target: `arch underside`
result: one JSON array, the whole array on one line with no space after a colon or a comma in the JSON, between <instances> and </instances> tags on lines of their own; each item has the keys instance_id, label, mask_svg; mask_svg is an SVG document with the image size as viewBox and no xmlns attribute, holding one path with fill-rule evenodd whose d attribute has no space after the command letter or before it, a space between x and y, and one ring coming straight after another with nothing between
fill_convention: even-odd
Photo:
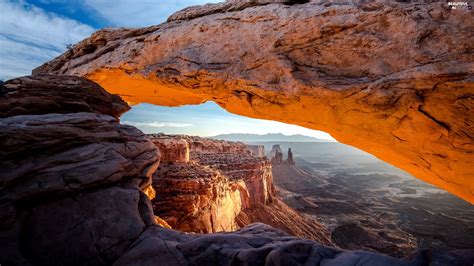
<instances>
[{"instance_id":1,"label":"arch underside","mask_svg":"<svg viewBox=\"0 0 474 266\"><path fill-rule=\"evenodd\" d=\"M453 13L437 4L391 4L368 8L363 5L325 6L309 3L302 5L283 5L275 4L248 8L234 12L217 13L187 20L178 20L143 29L101 30L52 61L36 69L34 73L52 73L85 76L132 104L145 102L158 105L175 106L213 101L232 113L257 118L275 120L327 132L340 142L354 146L410 173L416 177L446 190L474 204L473 142L474 64L472 29L474 25L469 13Z\"/></svg>"}]
</instances>

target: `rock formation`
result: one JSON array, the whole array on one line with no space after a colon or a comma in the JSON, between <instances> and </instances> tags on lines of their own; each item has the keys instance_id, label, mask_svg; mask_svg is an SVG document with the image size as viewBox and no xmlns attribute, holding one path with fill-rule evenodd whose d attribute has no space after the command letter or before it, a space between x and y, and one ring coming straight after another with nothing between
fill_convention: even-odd
<instances>
[{"instance_id":1,"label":"rock formation","mask_svg":"<svg viewBox=\"0 0 474 266\"><path fill-rule=\"evenodd\" d=\"M206 233L210 233L222 231L234 231L239 228L235 221L236 218L241 209L241 195L238 183L230 183L228 179L218 171L207 166L203 166L193 162L187 163L163 163L155 174L153 185L158 195L153 202L153 207L156 215L162 218L174 229L186 232Z\"/></svg>"},{"instance_id":2,"label":"rock formation","mask_svg":"<svg viewBox=\"0 0 474 266\"><path fill-rule=\"evenodd\" d=\"M468 264L473 259L471 251L427 252L422 251L406 259L398 259L364 251L351 252L325 246L315 242L296 238L263 224L253 224L236 232L210 235L188 234L164 228L155 223L161 220L154 216L150 199L143 191L149 191L151 176L158 166L160 154L157 148L143 133L133 127L119 124L118 117L108 114L118 114L127 109L127 105L118 98L108 94L94 83L81 78L66 76L32 76L6 81L0 88L0 114L10 113L8 102L18 102L17 111L0 119L0 232L0 265L160 265L164 263L168 265L263 264L288 265L325 263L329 265L353 264L360 262L377 265L404 265L408 262L414 265L423 265L429 262L440 265ZM45 107L48 111L37 108L26 108L31 103L40 103L33 98L38 87L43 87L37 98L47 100L47 91L54 98ZM69 93L69 88L74 88L77 109L70 104L64 105L62 93ZM97 94L92 98L80 94L96 87ZM18 84L27 84L22 89L23 93L16 93ZM97 99L112 105L95 105Z\"/></svg>"},{"instance_id":3,"label":"rock formation","mask_svg":"<svg viewBox=\"0 0 474 266\"><path fill-rule=\"evenodd\" d=\"M247 147L252 151L252 155L256 156L257 157L265 157L265 147L262 145L253 145L247 144Z\"/></svg>"},{"instance_id":4,"label":"rock formation","mask_svg":"<svg viewBox=\"0 0 474 266\"><path fill-rule=\"evenodd\" d=\"M290 206L301 213L313 214L322 219L331 231L331 240L338 246L353 250L366 250L378 252L397 257L404 257L414 252L418 248L416 238L412 235L401 230L399 224L383 218L390 216L388 211L381 214L375 211L369 216L360 205L365 206L369 200L362 201L355 197L351 198L351 190L344 190L334 183L328 182L325 177L304 170L293 165L286 164L272 165L272 172L275 179L275 184L279 197ZM363 193L363 190L352 190L354 194ZM361 219L357 219L357 214L366 215ZM377 209L372 205L368 205L367 209ZM334 221L346 221L342 225ZM333 205L327 206L325 200ZM393 213L394 218L399 216ZM373 202L379 201L372 198Z\"/></svg>"},{"instance_id":5,"label":"rock formation","mask_svg":"<svg viewBox=\"0 0 474 266\"><path fill-rule=\"evenodd\" d=\"M141 29L103 29L76 45L64 54L36 69L33 73L52 73L85 76L97 82L110 92L117 93L130 103L146 102L171 106L202 103L210 99L231 112L247 116L281 121L327 132L339 141L362 149L430 183L447 190L474 203L473 160L473 79L474 45L472 31L474 24L471 11L448 9L445 3L359 3L355 2L325 3L314 2L293 5L267 4L274 1L260 1L232 2L190 8L172 15L168 23Z\"/></svg>"},{"instance_id":6,"label":"rock formation","mask_svg":"<svg viewBox=\"0 0 474 266\"><path fill-rule=\"evenodd\" d=\"M147 227L155 223L151 205L145 193L151 183L151 176L159 163L159 152L143 133L133 127L118 124L118 115L130 108L118 96L112 96L95 83L76 77L46 75L20 78L8 81L1 86L0 105L0 147L0 191L0 248L2 252L0 259L1 265L25 265L34 264L51 265L110 264L127 249Z\"/></svg>"},{"instance_id":7,"label":"rock formation","mask_svg":"<svg viewBox=\"0 0 474 266\"><path fill-rule=\"evenodd\" d=\"M290 147L288 150L287 157L287 159L285 161L286 164L291 165L295 165L295 162L293 158L293 154Z\"/></svg>"},{"instance_id":8,"label":"rock formation","mask_svg":"<svg viewBox=\"0 0 474 266\"><path fill-rule=\"evenodd\" d=\"M162 161L160 166L153 179L153 186L158 196L153 201L155 214L164 219L172 228L187 232L204 233L212 233L222 231L233 231L255 222L264 222L291 234L329 244L329 232L314 219L299 214L275 197L270 164L266 158L255 156L251 151L251 147L238 142L221 141L181 135L177 136L162 135L151 135L152 141L159 147L163 158L170 158L177 154L181 154L180 147L189 147L190 161L183 161L178 158L174 161ZM187 143L179 146L175 143Z\"/></svg>"},{"instance_id":9,"label":"rock formation","mask_svg":"<svg viewBox=\"0 0 474 266\"><path fill-rule=\"evenodd\" d=\"M293 154L290 147L288 150L287 155L287 159L284 159L283 157L283 153L279 144L275 144L274 146L273 144L272 150L270 154L272 156L271 161L272 165L280 165L282 164L295 165L294 159L293 158Z\"/></svg>"},{"instance_id":10,"label":"rock formation","mask_svg":"<svg viewBox=\"0 0 474 266\"><path fill-rule=\"evenodd\" d=\"M271 154L272 158L271 159L272 164L282 164L283 162L283 153L279 145L277 144L276 144L272 146Z\"/></svg>"},{"instance_id":11,"label":"rock formation","mask_svg":"<svg viewBox=\"0 0 474 266\"><path fill-rule=\"evenodd\" d=\"M153 141L156 139L152 138L153 142L158 148L161 152L162 156L160 161L162 162L170 163L168 162L186 163L189 161L190 151L189 145L187 141L183 139L179 138L170 137L164 136L160 136L159 141Z\"/></svg>"}]
</instances>

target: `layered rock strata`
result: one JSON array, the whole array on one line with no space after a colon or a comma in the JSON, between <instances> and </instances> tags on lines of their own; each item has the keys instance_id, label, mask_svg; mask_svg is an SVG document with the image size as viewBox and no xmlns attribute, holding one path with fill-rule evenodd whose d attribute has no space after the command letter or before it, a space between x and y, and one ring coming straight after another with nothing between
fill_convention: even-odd
<instances>
[{"instance_id":1,"label":"layered rock strata","mask_svg":"<svg viewBox=\"0 0 474 266\"><path fill-rule=\"evenodd\" d=\"M468 10L452 10L444 3L368 3L353 1L331 3L316 1L295 5L267 4L274 1L231 1L224 3L190 8L171 16L168 23L140 29L109 29L98 31L59 57L36 69L34 73L52 73L85 76L99 83L110 92L121 94L126 101L133 103L145 102L171 106L202 103L210 99L231 112L246 116L280 121L328 132L339 141L362 149L400 168L425 181L449 191L474 203L474 189L472 161L474 152L472 118L474 85L473 78L473 27L472 12Z\"/></svg>"},{"instance_id":2,"label":"layered rock strata","mask_svg":"<svg viewBox=\"0 0 474 266\"><path fill-rule=\"evenodd\" d=\"M180 163L162 163L159 170L155 173L154 182L154 188L157 192L157 196L153 202L153 207L156 215L162 218L174 229L186 232L205 233L210 233L222 231L234 231L239 228L235 221L236 217L240 211L242 202L240 190L245 190L245 184L234 183L230 183L228 179L218 171L209 167L198 164L194 162L190 162L186 164Z\"/></svg>"},{"instance_id":3,"label":"layered rock strata","mask_svg":"<svg viewBox=\"0 0 474 266\"><path fill-rule=\"evenodd\" d=\"M253 150L242 143L207 139L196 137L180 136L153 135L152 140L158 147L167 146L161 149L164 158L172 157L183 152L174 149L178 147L177 143L187 142L189 147L190 162L179 161L163 162L154 176L153 186L157 192L157 196L153 201L155 213L168 222L172 228L187 232L208 233L223 231L232 231L245 226L254 222L263 222L297 236L308 238L329 244L329 232L314 219L299 214L290 208L276 197L271 174L271 164L266 158L255 156ZM163 153L170 152L170 156Z\"/></svg>"},{"instance_id":4,"label":"layered rock strata","mask_svg":"<svg viewBox=\"0 0 474 266\"><path fill-rule=\"evenodd\" d=\"M103 265L113 263L147 228L155 223L153 212L148 198L144 192L151 186L151 176L159 164L159 150L136 128L118 123L118 115L130 108L118 96L112 96L95 83L81 78L65 76L45 76L26 77L7 81L1 86L0 105L0 147L0 192L0 248L2 252L0 263L7 265L79 265L86 264Z\"/></svg>"},{"instance_id":5,"label":"layered rock strata","mask_svg":"<svg viewBox=\"0 0 474 266\"><path fill-rule=\"evenodd\" d=\"M50 113L33 108L22 108L22 114L0 118L0 232L0 264L5 265L162 265L205 265L266 264L283 265L316 264L323 262L329 265L353 264L360 262L377 265L423 265L429 262L440 265L469 264L473 257L466 251L435 252L420 252L408 259L397 259L373 253L360 251L353 252L327 247L315 242L296 238L263 224L254 224L232 233L203 235L199 234L186 234L158 226L152 211L150 199L144 193L159 162L159 153L155 145L138 130L130 126L120 125L117 117L107 115L84 95L84 104L92 107L90 112L84 112L84 107L63 109L60 100L47 107ZM8 81L0 87L0 114L9 112L2 107L15 98L15 84L30 82L23 90L34 90L40 85L53 95L67 89L69 84L79 82L85 86L78 91L85 91L97 85L92 82L74 77L33 76ZM110 109L115 115L128 108L125 103L108 94L103 94L110 99L115 99ZM33 98L23 101L22 97L31 97L31 93L17 93L17 103L35 102Z\"/></svg>"},{"instance_id":6,"label":"layered rock strata","mask_svg":"<svg viewBox=\"0 0 474 266\"><path fill-rule=\"evenodd\" d=\"M266 156L265 151L265 147L262 145L253 145L247 144L247 147L251 150L253 155L257 157L264 157Z\"/></svg>"}]
</instances>

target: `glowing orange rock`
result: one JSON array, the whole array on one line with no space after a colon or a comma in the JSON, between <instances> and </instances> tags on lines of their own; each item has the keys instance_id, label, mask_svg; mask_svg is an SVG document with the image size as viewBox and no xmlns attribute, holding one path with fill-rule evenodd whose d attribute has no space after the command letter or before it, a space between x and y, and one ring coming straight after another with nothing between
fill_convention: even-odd
<instances>
[{"instance_id":1,"label":"glowing orange rock","mask_svg":"<svg viewBox=\"0 0 474 266\"><path fill-rule=\"evenodd\" d=\"M63 55L35 70L34 73L60 73L85 76L97 82L110 92L119 94L130 103L146 102L161 105L173 106L214 101L230 112L251 117L276 120L328 132L339 141L360 148L426 181L474 203L474 157L473 126L474 63L471 12L444 8L443 3L425 4L352 4L332 6L309 3L300 5L282 5L276 4L240 9L234 12L223 12L218 7L208 12L212 5L202 7L198 10L173 16L175 21L143 29L102 30L76 45Z\"/></svg>"}]
</instances>

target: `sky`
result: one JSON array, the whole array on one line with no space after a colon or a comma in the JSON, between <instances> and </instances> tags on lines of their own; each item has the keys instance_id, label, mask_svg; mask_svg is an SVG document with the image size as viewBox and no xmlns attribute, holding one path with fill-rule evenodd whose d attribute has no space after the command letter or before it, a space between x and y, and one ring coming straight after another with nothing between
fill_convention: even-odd
<instances>
[{"instance_id":1,"label":"sky","mask_svg":"<svg viewBox=\"0 0 474 266\"><path fill-rule=\"evenodd\" d=\"M132 110L124 114L121 118L122 123L133 125L138 127L146 133L165 132L171 134L181 134L205 136L213 136L221 134L234 133L260 134L273 133L282 133L288 135L300 134L326 140L333 140L331 136L324 132L309 129L294 125L287 124L274 121L249 118L229 113L213 102L207 102L200 105L191 105L179 107L168 107L156 106L148 104L142 104L134 106Z\"/></svg>"},{"instance_id":2,"label":"sky","mask_svg":"<svg viewBox=\"0 0 474 266\"><path fill-rule=\"evenodd\" d=\"M31 74L32 69L50 60L64 52L69 44L74 44L91 35L94 31L106 27L141 27L159 24L166 21L167 17L176 11L189 6L215 2L220 0L65 0L0 0L0 80L4 81L12 78ZM185 134L205 136L210 136L227 133L255 133L259 134L274 133L282 133L287 135L298 134L306 135L328 140L334 139L326 133L277 122L241 117L227 112L214 103L209 102L201 105L170 108L143 104L134 107L122 117L122 121L136 126L147 133L161 132L173 134Z\"/></svg>"}]
</instances>

